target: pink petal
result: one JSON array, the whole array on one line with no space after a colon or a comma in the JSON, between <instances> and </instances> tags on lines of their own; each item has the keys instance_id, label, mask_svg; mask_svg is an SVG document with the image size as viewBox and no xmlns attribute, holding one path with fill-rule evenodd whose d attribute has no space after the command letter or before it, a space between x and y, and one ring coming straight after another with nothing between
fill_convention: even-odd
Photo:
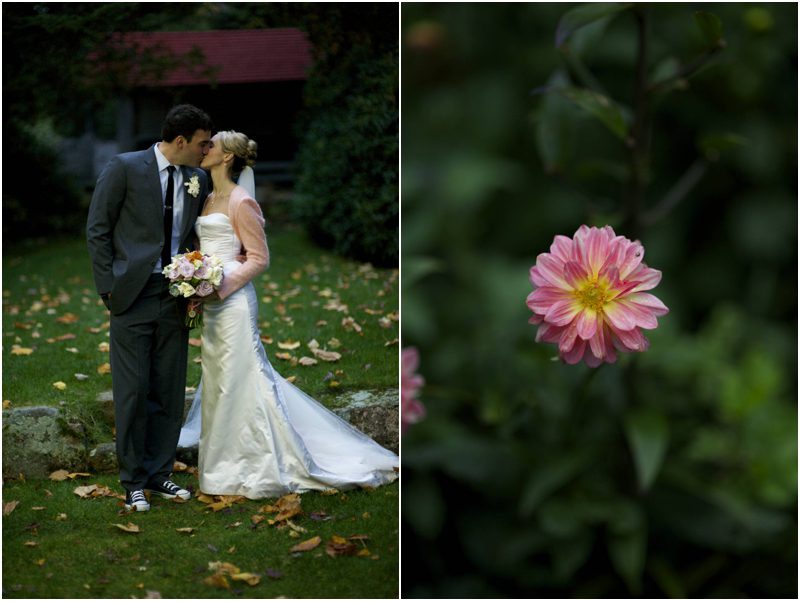
<instances>
[{"instance_id":1,"label":"pink petal","mask_svg":"<svg viewBox=\"0 0 800 601\"><path fill-rule=\"evenodd\" d=\"M646 329L655 329L658 325L656 317L653 311L646 307L641 305L629 302L626 300L616 300L616 304L623 306L626 313L628 315L634 320L637 326Z\"/></svg>"},{"instance_id":2,"label":"pink petal","mask_svg":"<svg viewBox=\"0 0 800 601\"><path fill-rule=\"evenodd\" d=\"M570 260L571 256L573 241L569 238L562 235L556 235L550 249L550 253L561 261L565 263Z\"/></svg>"},{"instance_id":3,"label":"pink petal","mask_svg":"<svg viewBox=\"0 0 800 601\"><path fill-rule=\"evenodd\" d=\"M660 299L649 293L636 293L634 294L630 294L625 300L644 308L649 312L656 316L662 316L668 314L669 310Z\"/></svg>"},{"instance_id":4,"label":"pink petal","mask_svg":"<svg viewBox=\"0 0 800 601\"><path fill-rule=\"evenodd\" d=\"M595 334L589 340L589 344L592 352L598 359L604 359L607 352L607 345L605 340L604 329L602 323L597 328Z\"/></svg>"},{"instance_id":5,"label":"pink petal","mask_svg":"<svg viewBox=\"0 0 800 601\"><path fill-rule=\"evenodd\" d=\"M536 268L540 276L547 281L546 285L560 288L566 290L571 290L571 288L564 279L563 275L564 265L560 260L547 253L543 253L537 256Z\"/></svg>"},{"instance_id":6,"label":"pink petal","mask_svg":"<svg viewBox=\"0 0 800 601\"><path fill-rule=\"evenodd\" d=\"M628 280L628 275L634 271L640 264L644 256L644 249L639 241L636 241L629 245L621 259L619 266L620 274L620 278L624 280Z\"/></svg>"},{"instance_id":7,"label":"pink petal","mask_svg":"<svg viewBox=\"0 0 800 601\"><path fill-rule=\"evenodd\" d=\"M565 326L571 322L581 309L580 304L575 300L563 300L553 304L545 315L545 321L554 325Z\"/></svg>"},{"instance_id":8,"label":"pink petal","mask_svg":"<svg viewBox=\"0 0 800 601\"><path fill-rule=\"evenodd\" d=\"M628 280L637 284L630 292L638 292L655 288L662 279L662 275L661 271L649 268L643 263L629 275Z\"/></svg>"},{"instance_id":9,"label":"pink petal","mask_svg":"<svg viewBox=\"0 0 800 601\"><path fill-rule=\"evenodd\" d=\"M574 235L572 251L572 260L582 265L586 265L586 239L590 231L588 227L583 224Z\"/></svg>"},{"instance_id":10,"label":"pink petal","mask_svg":"<svg viewBox=\"0 0 800 601\"><path fill-rule=\"evenodd\" d=\"M603 363L602 359L597 357L591 352L589 347L587 346L584 352L583 359L588 366L592 368L596 368Z\"/></svg>"},{"instance_id":11,"label":"pink petal","mask_svg":"<svg viewBox=\"0 0 800 601\"><path fill-rule=\"evenodd\" d=\"M608 252L608 241L606 231L592 228L587 237L586 244L586 248L588 264L590 270L594 275L598 274L606 259Z\"/></svg>"},{"instance_id":12,"label":"pink petal","mask_svg":"<svg viewBox=\"0 0 800 601\"><path fill-rule=\"evenodd\" d=\"M617 329L612 326L611 330L616 338L621 350L629 352L645 351L648 345L647 339L643 335L640 330L634 329L626 331Z\"/></svg>"},{"instance_id":13,"label":"pink petal","mask_svg":"<svg viewBox=\"0 0 800 601\"><path fill-rule=\"evenodd\" d=\"M533 316L529 318L528 323L536 325L542 323L544 318L543 315L534 314Z\"/></svg>"},{"instance_id":14,"label":"pink petal","mask_svg":"<svg viewBox=\"0 0 800 601\"><path fill-rule=\"evenodd\" d=\"M568 352L561 354L561 358L566 362L573 365L578 363L582 360L586 346L586 342L581 339L577 339L572 349Z\"/></svg>"},{"instance_id":15,"label":"pink petal","mask_svg":"<svg viewBox=\"0 0 800 601\"><path fill-rule=\"evenodd\" d=\"M578 315L576 322L577 332L580 337L585 340L588 340L594 336L597 330L598 318L597 312L589 308L584 308Z\"/></svg>"},{"instance_id":16,"label":"pink petal","mask_svg":"<svg viewBox=\"0 0 800 601\"><path fill-rule=\"evenodd\" d=\"M573 241L578 241L585 242L586 239L590 231L589 227L585 225L581 225L576 231L573 236Z\"/></svg>"},{"instance_id":17,"label":"pink petal","mask_svg":"<svg viewBox=\"0 0 800 601\"><path fill-rule=\"evenodd\" d=\"M607 279L611 288L617 287L620 285L619 276L619 271L616 265L605 264L601 269L599 276Z\"/></svg>"},{"instance_id":18,"label":"pink petal","mask_svg":"<svg viewBox=\"0 0 800 601\"><path fill-rule=\"evenodd\" d=\"M416 371L419 364L419 354L416 347L408 347L403 350L401 356L402 372L405 374L410 374Z\"/></svg>"},{"instance_id":19,"label":"pink petal","mask_svg":"<svg viewBox=\"0 0 800 601\"><path fill-rule=\"evenodd\" d=\"M573 321L563 332L559 341L559 351L562 353L567 353L572 349L576 341L578 334L575 322Z\"/></svg>"},{"instance_id":20,"label":"pink petal","mask_svg":"<svg viewBox=\"0 0 800 601\"><path fill-rule=\"evenodd\" d=\"M609 363L615 363L617 359L617 355L613 345L612 336L610 330L607 330L604 335L605 339L605 361Z\"/></svg>"},{"instance_id":21,"label":"pink petal","mask_svg":"<svg viewBox=\"0 0 800 601\"><path fill-rule=\"evenodd\" d=\"M567 283L573 288L578 288L581 283L588 277L588 272L578 263L574 261L569 261L565 264L564 271L564 277Z\"/></svg>"},{"instance_id":22,"label":"pink petal","mask_svg":"<svg viewBox=\"0 0 800 601\"><path fill-rule=\"evenodd\" d=\"M619 265L620 259L624 256L624 252L630 242L623 236L612 236L608 246L608 253L606 262L613 265Z\"/></svg>"},{"instance_id":23,"label":"pink petal","mask_svg":"<svg viewBox=\"0 0 800 601\"><path fill-rule=\"evenodd\" d=\"M554 343L559 342L565 327L555 326L544 322L538 329L536 337L536 342L545 342Z\"/></svg>"},{"instance_id":24,"label":"pink petal","mask_svg":"<svg viewBox=\"0 0 800 601\"><path fill-rule=\"evenodd\" d=\"M527 306L533 311L542 315L546 314L550 307L556 302L564 300L568 300L572 298L569 293L557 288L549 287L540 287L529 294L526 301Z\"/></svg>"},{"instance_id":25,"label":"pink petal","mask_svg":"<svg viewBox=\"0 0 800 601\"><path fill-rule=\"evenodd\" d=\"M622 281L618 280L615 284L610 287L611 294L608 300L612 300L625 298L636 286L636 282L626 281Z\"/></svg>"},{"instance_id":26,"label":"pink petal","mask_svg":"<svg viewBox=\"0 0 800 601\"><path fill-rule=\"evenodd\" d=\"M529 277L530 281L534 286L539 287L544 287L550 285L548 281L542 276L535 265L529 270Z\"/></svg>"},{"instance_id":27,"label":"pink petal","mask_svg":"<svg viewBox=\"0 0 800 601\"><path fill-rule=\"evenodd\" d=\"M603 308L604 314L610 324L615 328L621 330L631 330L636 327L637 322L634 316L627 306L623 305L620 301L614 301L606 304Z\"/></svg>"}]
</instances>

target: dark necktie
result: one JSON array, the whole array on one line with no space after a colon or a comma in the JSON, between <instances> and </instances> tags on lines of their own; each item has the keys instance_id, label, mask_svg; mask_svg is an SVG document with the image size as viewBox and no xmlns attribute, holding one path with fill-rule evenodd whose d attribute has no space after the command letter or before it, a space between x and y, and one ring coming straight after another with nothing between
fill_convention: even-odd
<instances>
[{"instance_id":1,"label":"dark necktie","mask_svg":"<svg viewBox=\"0 0 800 601\"><path fill-rule=\"evenodd\" d=\"M173 174L176 168L171 165L167 167L168 171L168 180L165 198L164 223L164 243L161 255L162 265L162 269L171 263L171 245L173 217L173 201L174 191Z\"/></svg>"}]
</instances>

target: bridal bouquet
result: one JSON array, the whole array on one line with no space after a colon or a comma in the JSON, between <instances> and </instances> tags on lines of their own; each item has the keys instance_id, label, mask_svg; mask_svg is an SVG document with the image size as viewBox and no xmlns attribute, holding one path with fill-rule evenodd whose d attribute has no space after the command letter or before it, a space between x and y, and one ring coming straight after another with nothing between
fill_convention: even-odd
<instances>
[{"instance_id":1,"label":"bridal bouquet","mask_svg":"<svg viewBox=\"0 0 800 601\"><path fill-rule=\"evenodd\" d=\"M163 268L162 272L170 281L169 293L175 297L180 296L191 299L187 310L186 325L193 329L202 323L202 303L196 297L206 297L213 293L221 284L223 277L223 262L217 257L203 254L197 251L174 256L171 263Z\"/></svg>"}]
</instances>

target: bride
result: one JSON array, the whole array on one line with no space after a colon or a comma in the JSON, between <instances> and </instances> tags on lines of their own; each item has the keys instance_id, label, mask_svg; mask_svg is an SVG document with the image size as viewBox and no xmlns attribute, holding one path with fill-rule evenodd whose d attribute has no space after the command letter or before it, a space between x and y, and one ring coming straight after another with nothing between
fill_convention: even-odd
<instances>
[{"instance_id":1,"label":"bride","mask_svg":"<svg viewBox=\"0 0 800 601\"><path fill-rule=\"evenodd\" d=\"M210 172L214 188L195 224L202 253L218 256L224 263L224 276L220 289L205 301L202 331L202 379L178 446L190 446L199 440L200 491L212 495L241 495L253 499L278 496L291 492L379 485L395 480L398 458L281 377L267 360L258 329L258 300L252 280L269 265L269 253L264 232L264 217L255 199L252 170L257 144L242 133L223 130L212 137L209 153L200 166ZM238 186L232 178L242 172ZM236 259L244 252L244 263Z\"/></svg>"}]
</instances>

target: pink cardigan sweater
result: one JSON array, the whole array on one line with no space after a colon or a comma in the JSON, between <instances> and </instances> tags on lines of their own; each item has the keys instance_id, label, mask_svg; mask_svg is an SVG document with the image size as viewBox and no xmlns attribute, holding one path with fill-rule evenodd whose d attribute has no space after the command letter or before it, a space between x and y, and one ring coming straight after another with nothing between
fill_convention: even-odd
<instances>
[{"instance_id":1,"label":"pink cardigan sweater","mask_svg":"<svg viewBox=\"0 0 800 601\"><path fill-rule=\"evenodd\" d=\"M229 275L225 275L218 291L219 298L224 299L244 286L267 268L269 264L269 252L264 228L265 222L261 209L257 202L249 196L246 190L240 186L236 186L229 197L228 215L235 233L242 244L242 253L245 257L245 261L239 268Z\"/></svg>"}]
</instances>

